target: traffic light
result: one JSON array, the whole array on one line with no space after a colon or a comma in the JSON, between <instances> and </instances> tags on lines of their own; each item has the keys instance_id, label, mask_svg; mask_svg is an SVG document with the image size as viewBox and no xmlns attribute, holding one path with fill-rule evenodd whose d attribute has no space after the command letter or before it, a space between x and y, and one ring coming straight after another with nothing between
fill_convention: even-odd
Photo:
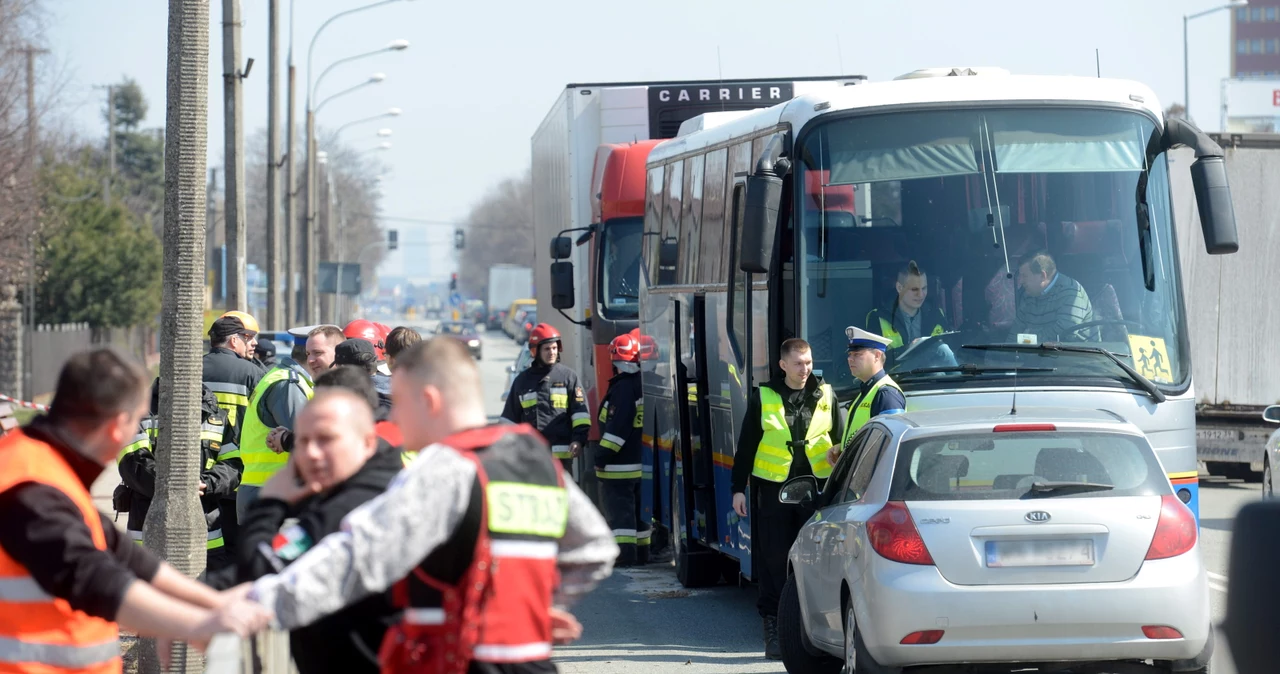
<instances>
[{"instance_id":1,"label":"traffic light","mask_svg":"<svg viewBox=\"0 0 1280 674\"><path fill-rule=\"evenodd\" d=\"M455 229L455 249L462 250L465 246L465 234L464 230L460 229Z\"/></svg>"},{"instance_id":2,"label":"traffic light","mask_svg":"<svg viewBox=\"0 0 1280 674\"><path fill-rule=\"evenodd\" d=\"M456 292L457 289L458 277L457 273L453 273L451 276L450 287L450 292Z\"/></svg>"},{"instance_id":3,"label":"traffic light","mask_svg":"<svg viewBox=\"0 0 1280 674\"><path fill-rule=\"evenodd\" d=\"M388 230L387 236L388 250L396 250L398 247L398 230Z\"/></svg>"}]
</instances>

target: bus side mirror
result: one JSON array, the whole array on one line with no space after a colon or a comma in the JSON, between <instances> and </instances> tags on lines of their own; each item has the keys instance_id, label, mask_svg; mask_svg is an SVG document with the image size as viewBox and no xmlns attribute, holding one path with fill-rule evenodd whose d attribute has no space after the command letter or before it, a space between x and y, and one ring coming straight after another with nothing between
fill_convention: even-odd
<instances>
[{"instance_id":1,"label":"bus side mirror","mask_svg":"<svg viewBox=\"0 0 1280 674\"><path fill-rule=\"evenodd\" d=\"M1163 143L1166 150L1182 144L1195 151L1196 161L1189 167L1207 252L1212 255L1235 253L1239 247L1238 237L1225 162L1225 154L1221 147L1202 131L1184 119L1173 117L1167 119Z\"/></svg>"},{"instance_id":2,"label":"bus side mirror","mask_svg":"<svg viewBox=\"0 0 1280 674\"><path fill-rule=\"evenodd\" d=\"M550 246L550 256L552 260L567 260L571 255L573 242L570 238L565 236L559 236L552 239Z\"/></svg>"},{"instance_id":3,"label":"bus side mirror","mask_svg":"<svg viewBox=\"0 0 1280 674\"><path fill-rule=\"evenodd\" d=\"M551 299L553 308L560 310L573 308L575 304L574 269L572 262L560 261L550 264L550 277L552 294Z\"/></svg>"},{"instance_id":4,"label":"bus side mirror","mask_svg":"<svg viewBox=\"0 0 1280 674\"><path fill-rule=\"evenodd\" d=\"M1201 222L1202 231L1207 252L1212 255L1236 253L1239 247L1238 235L1224 157L1204 157L1197 160L1189 167Z\"/></svg>"},{"instance_id":5,"label":"bus side mirror","mask_svg":"<svg viewBox=\"0 0 1280 674\"><path fill-rule=\"evenodd\" d=\"M739 266L741 270L750 273L769 273L773 253L783 181L774 171L772 163L764 160L754 175L747 176L741 232L739 239Z\"/></svg>"}]
</instances>

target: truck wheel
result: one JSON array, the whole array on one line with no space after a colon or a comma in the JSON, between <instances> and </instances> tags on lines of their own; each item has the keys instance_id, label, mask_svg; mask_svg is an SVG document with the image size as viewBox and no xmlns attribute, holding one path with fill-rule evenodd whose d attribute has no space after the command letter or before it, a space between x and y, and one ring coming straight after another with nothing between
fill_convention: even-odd
<instances>
[{"instance_id":1,"label":"truck wheel","mask_svg":"<svg viewBox=\"0 0 1280 674\"><path fill-rule=\"evenodd\" d=\"M789 673L840 674L844 668L844 664L838 659L822 652L812 646L806 636L800 606L797 587L794 575L789 575L780 595L777 618L778 637L784 666Z\"/></svg>"}]
</instances>

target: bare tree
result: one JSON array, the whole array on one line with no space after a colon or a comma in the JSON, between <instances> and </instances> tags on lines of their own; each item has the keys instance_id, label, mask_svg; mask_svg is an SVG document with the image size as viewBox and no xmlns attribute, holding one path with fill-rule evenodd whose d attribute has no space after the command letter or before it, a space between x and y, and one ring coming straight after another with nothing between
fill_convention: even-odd
<instances>
[{"instance_id":1,"label":"bare tree","mask_svg":"<svg viewBox=\"0 0 1280 674\"><path fill-rule=\"evenodd\" d=\"M162 300L159 438L156 493L144 527L144 538L161 556L183 573L194 577L204 570L206 526L198 498L201 390L201 344L205 227L205 191L209 30L209 0L169 0L165 169L164 288ZM202 658L184 644L176 644L173 653L174 670L195 673L203 670ZM139 668L145 672L160 671L153 641L144 646Z\"/></svg>"},{"instance_id":2,"label":"bare tree","mask_svg":"<svg viewBox=\"0 0 1280 674\"><path fill-rule=\"evenodd\" d=\"M489 267L502 263L532 266L534 259L534 242L532 222L532 175L527 171L523 176L505 180L493 187L471 211L466 220L466 244L460 255L458 277L460 290L465 296L486 297Z\"/></svg>"}]
</instances>

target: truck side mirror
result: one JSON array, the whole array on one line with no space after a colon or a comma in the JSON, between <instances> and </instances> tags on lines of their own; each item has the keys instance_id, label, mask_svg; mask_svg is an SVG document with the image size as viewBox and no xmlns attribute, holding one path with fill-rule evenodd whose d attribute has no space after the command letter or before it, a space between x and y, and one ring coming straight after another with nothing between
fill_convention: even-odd
<instances>
[{"instance_id":1,"label":"truck side mirror","mask_svg":"<svg viewBox=\"0 0 1280 674\"><path fill-rule=\"evenodd\" d=\"M550 264L550 277L552 294L551 299L553 308L561 310L574 308L575 302L574 271L573 262L561 261ZM560 237L556 240L563 239L568 242L567 237Z\"/></svg>"},{"instance_id":2,"label":"truck side mirror","mask_svg":"<svg viewBox=\"0 0 1280 674\"><path fill-rule=\"evenodd\" d=\"M1239 247L1238 237L1225 164L1225 153L1219 145L1191 123L1181 118L1168 118L1163 141L1166 149L1179 145L1185 145L1195 151L1196 161L1189 167L1207 252L1212 255L1235 253Z\"/></svg>"},{"instance_id":3,"label":"truck side mirror","mask_svg":"<svg viewBox=\"0 0 1280 674\"><path fill-rule=\"evenodd\" d=\"M573 242L569 237L559 236L552 239L550 246L550 256L552 260L567 260L571 255Z\"/></svg>"},{"instance_id":4,"label":"truck side mirror","mask_svg":"<svg viewBox=\"0 0 1280 674\"><path fill-rule=\"evenodd\" d=\"M678 242L673 240L671 241L664 241L660 244L659 251L659 268L673 268L677 265L678 257Z\"/></svg>"},{"instance_id":5,"label":"truck side mirror","mask_svg":"<svg viewBox=\"0 0 1280 674\"><path fill-rule=\"evenodd\" d=\"M767 273L770 268L776 233L783 181L775 172L772 162L766 160L761 161L755 175L747 176L742 218L742 226L739 238L739 266L741 270L750 273Z\"/></svg>"}]
</instances>

